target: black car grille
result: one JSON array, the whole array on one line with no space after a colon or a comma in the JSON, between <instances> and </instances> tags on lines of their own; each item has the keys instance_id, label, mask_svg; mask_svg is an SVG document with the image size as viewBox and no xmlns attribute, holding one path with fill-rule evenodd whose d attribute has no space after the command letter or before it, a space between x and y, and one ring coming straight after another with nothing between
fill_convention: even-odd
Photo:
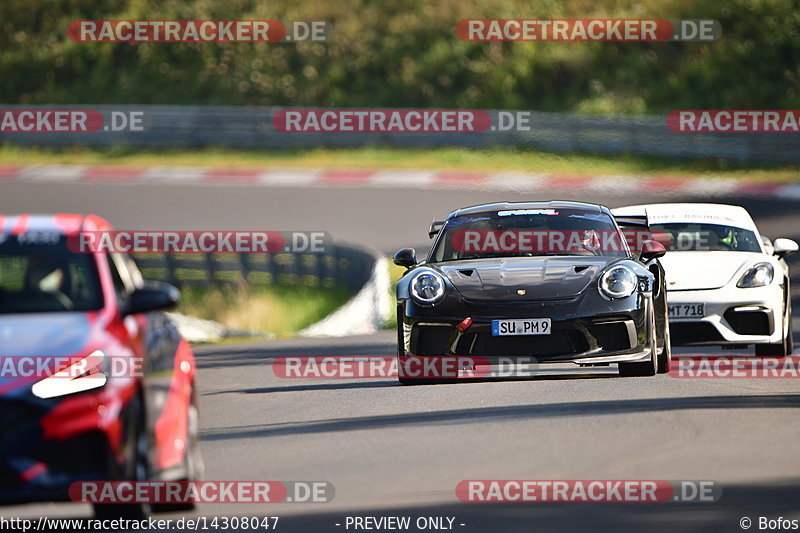
<instances>
[{"instance_id":1,"label":"black car grille","mask_svg":"<svg viewBox=\"0 0 800 533\"><path fill-rule=\"evenodd\" d=\"M594 324L588 327L589 332L596 340L599 348L610 351L627 350L635 347L631 341L626 323L622 321Z\"/></svg>"},{"instance_id":2,"label":"black car grille","mask_svg":"<svg viewBox=\"0 0 800 533\"><path fill-rule=\"evenodd\" d=\"M589 347L586 337L576 330L555 330L550 335L520 336L493 336L489 333L466 334L461 338L457 347L457 355L483 356L487 357L516 356L547 356L577 354L587 351Z\"/></svg>"},{"instance_id":3,"label":"black car grille","mask_svg":"<svg viewBox=\"0 0 800 533\"><path fill-rule=\"evenodd\" d=\"M686 344L711 343L723 341L724 339L716 328L711 324L707 322L670 322L670 339L673 344Z\"/></svg>"},{"instance_id":4,"label":"black car grille","mask_svg":"<svg viewBox=\"0 0 800 533\"><path fill-rule=\"evenodd\" d=\"M14 448L21 446L29 446L40 431L40 419L44 414L44 410L35 406L23 402L9 401L0 401L0 455L4 455Z\"/></svg>"},{"instance_id":5,"label":"black car grille","mask_svg":"<svg viewBox=\"0 0 800 533\"><path fill-rule=\"evenodd\" d=\"M740 335L770 335L773 329L770 324L769 316L766 312L760 311L737 311L730 309L725 312L723 316L728 323L735 332Z\"/></svg>"},{"instance_id":6,"label":"black car grille","mask_svg":"<svg viewBox=\"0 0 800 533\"><path fill-rule=\"evenodd\" d=\"M90 431L76 436L64 441L47 441L31 454L34 459L48 464L50 468L64 473L76 474L105 471L110 463L108 451L108 444L102 433L98 431Z\"/></svg>"},{"instance_id":7,"label":"black car grille","mask_svg":"<svg viewBox=\"0 0 800 533\"><path fill-rule=\"evenodd\" d=\"M442 355L447 351L449 342L455 330L454 327L446 324L436 325L423 325L415 325L412 331L411 342L411 352L417 355L428 356Z\"/></svg>"},{"instance_id":8,"label":"black car grille","mask_svg":"<svg viewBox=\"0 0 800 533\"><path fill-rule=\"evenodd\" d=\"M64 440L44 440L41 421L47 413L47 409L25 402L2 400L0 404L0 459L11 457L22 457L35 461L44 463L53 471L73 474L101 472L106 470L108 463L108 442L100 431L89 431ZM18 474L6 465L0 465L0 487L9 488L18 484Z\"/></svg>"},{"instance_id":9,"label":"black car grille","mask_svg":"<svg viewBox=\"0 0 800 533\"><path fill-rule=\"evenodd\" d=\"M410 342L410 353L422 356L436 356L451 352L458 356L510 357L575 355L598 349L605 351L624 351L636 348L637 338L631 338L627 324L630 320L614 320L606 319L601 322L591 322L582 326L577 324L570 326L565 325L553 327L550 335L493 336L486 325L481 329L472 328L460 336L454 349L451 344L456 338L456 328L451 324L420 323L413 326Z\"/></svg>"}]
</instances>

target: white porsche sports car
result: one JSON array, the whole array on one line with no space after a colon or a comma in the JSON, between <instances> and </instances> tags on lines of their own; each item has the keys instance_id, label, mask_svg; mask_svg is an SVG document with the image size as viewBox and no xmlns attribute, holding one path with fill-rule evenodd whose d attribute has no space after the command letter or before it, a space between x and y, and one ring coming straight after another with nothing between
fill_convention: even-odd
<instances>
[{"instance_id":1,"label":"white porsche sports car","mask_svg":"<svg viewBox=\"0 0 800 533\"><path fill-rule=\"evenodd\" d=\"M742 347L754 344L756 355L779 356L791 354L793 347L791 317L790 278L785 256L798 250L798 243L781 237L772 242L760 235L754 222L744 207L718 204L681 203L631 206L612 210L615 217L645 220L653 237L666 245L669 252L660 260L665 270L671 342L675 345L698 345L703 344Z\"/></svg>"}]
</instances>

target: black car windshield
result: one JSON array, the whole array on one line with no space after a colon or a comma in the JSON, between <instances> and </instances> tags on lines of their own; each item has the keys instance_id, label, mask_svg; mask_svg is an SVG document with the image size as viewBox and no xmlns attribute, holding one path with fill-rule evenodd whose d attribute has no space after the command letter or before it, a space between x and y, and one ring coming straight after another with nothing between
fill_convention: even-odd
<instances>
[{"instance_id":1,"label":"black car windshield","mask_svg":"<svg viewBox=\"0 0 800 533\"><path fill-rule=\"evenodd\" d=\"M515 209L479 213L454 217L446 222L428 260L435 262L498 257L517 257L569 255L627 257L630 253L624 237L610 216L602 212L560 207L554 208Z\"/></svg>"},{"instance_id":2,"label":"black car windshield","mask_svg":"<svg viewBox=\"0 0 800 533\"><path fill-rule=\"evenodd\" d=\"M667 249L671 252L678 251L728 251L761 252L761 248L755 233L750 230L732 226L701 223L669 223L650 225L652 232L664 232L666 239L659 239L662 243L667 244L664 240L668 241Z\"/></svg>"},{"instance_id":3,"label":"black car windshield","mask_svg":"<svg viewBox=\"0 0 800 533\"><path fill-rule=\"evenodd\" d=\"M63 236L48 233L41 236L26 233L19 236L0 236L4 241L0 242L0 313L18 313L98 310L102 308L103 302L95 260L91 254L75 253L69 249Z\"/></svg>"}]
</instances>

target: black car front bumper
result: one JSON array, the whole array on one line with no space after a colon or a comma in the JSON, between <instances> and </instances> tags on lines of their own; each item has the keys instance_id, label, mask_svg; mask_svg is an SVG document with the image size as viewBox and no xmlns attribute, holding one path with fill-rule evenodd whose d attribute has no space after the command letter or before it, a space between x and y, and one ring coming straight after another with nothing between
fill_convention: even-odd
<instances>
[{"instance_id":1,"label":"black car front bumper","mask_svg":"<svg viewBox=\"0 0 800 533\"><path fill-rule=\"evenodd\" d=\"M424 357L457 356L479 357L491 363L510 357L527 357L542 363L572 362L582 364L591 364L645 361L650 357L651 336L656 333L650 330L650 299L635 293L632 297L618 301L586 301L584 297L568 300L527 302L500 305L463 301L439 307L422 307L409 300L398 304L398 341L401 347L400 354ZM550 318L552 331L547 335L493 336L491 329L492 319ZM462 332L458 327L467 317L472 319L471 325Z\"/></svg>"},{"instance_id":2,"label":"black car front bumper","mask_svg":"<svg viewBox=\"0 0 800 533\"><path fill-rule=\"evenodd\" d=\"M0 399L0 499L0 504L10 504L43 501L69 501L68 489L72 483L79 481L107 479L109 467L109 444L103 432L95 431L84 432L67 439L46 438L42 423L43 418L48 414L48 409L34 402Z\"/></svg>"}]
</instances>

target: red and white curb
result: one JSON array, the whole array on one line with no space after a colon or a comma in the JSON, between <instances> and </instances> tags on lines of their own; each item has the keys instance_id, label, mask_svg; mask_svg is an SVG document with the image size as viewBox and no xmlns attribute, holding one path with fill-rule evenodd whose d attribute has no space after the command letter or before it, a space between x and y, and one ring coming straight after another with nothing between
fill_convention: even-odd
<instances>
[{"instance_id":1,"label":"red and white curb","mask_svg":"<svg viewBox=\"0 0 800 533\"><path fill-rule=\"evenodd\" d=\"M616 175L598 176L555 173L480 172L460 171L337 169L316 169L177 167L165 166L143 167L100 165L40 165L34 166L0 165L0 182L51 183L101 183L171 185L240 185L283 187L337 187L374 188L431 188L521 192L555 190L578 190L588 192L603 192L701 196L740 196L800 200L800 183L758 182L728 178L705 178Z\"/></svg>"}]
</instances>

